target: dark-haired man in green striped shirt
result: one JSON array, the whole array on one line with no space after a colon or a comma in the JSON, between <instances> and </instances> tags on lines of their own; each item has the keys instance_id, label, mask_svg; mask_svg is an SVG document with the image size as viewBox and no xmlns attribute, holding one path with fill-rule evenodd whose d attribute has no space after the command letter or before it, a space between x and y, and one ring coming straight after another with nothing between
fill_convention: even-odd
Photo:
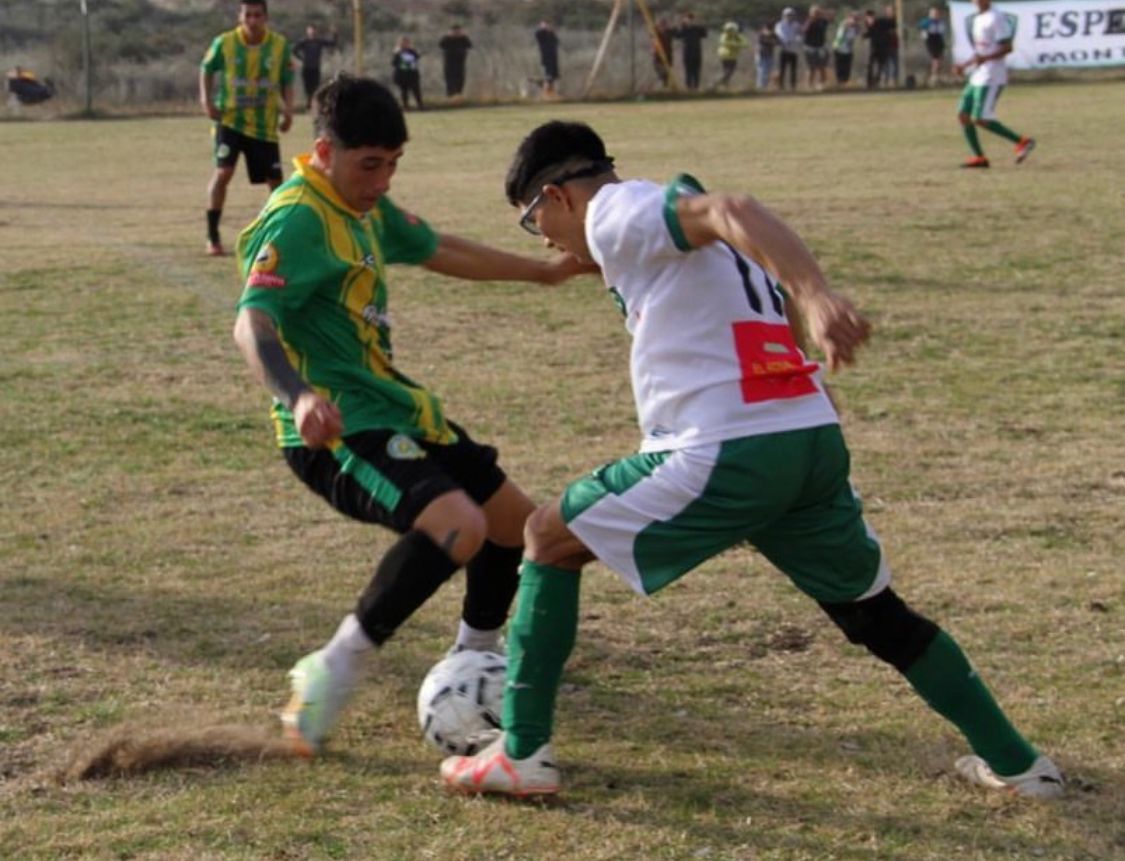
<instances>
[{"instance_id":1,"label":"dark-haired man in green striped shirt","mask_svg":"<svg viewBox=\"0 0 1125 861\"><path fill-rule=\"evenodd\" d=\"M208 254L221 257L224 252L219 233L219 225L227 189L241 152L245 154L248 175L252 184L267 183L271 190L281 184L282 176L278 131L289 131L293 114L293 72L290 46L285 36L268 29L267 0L241 0L238 27L216 36L204 57L200 69L200 98L204 111L216 123L213 131L215 170L208 186L209 206L207 212Z\"/></svg>"}]
</instances>

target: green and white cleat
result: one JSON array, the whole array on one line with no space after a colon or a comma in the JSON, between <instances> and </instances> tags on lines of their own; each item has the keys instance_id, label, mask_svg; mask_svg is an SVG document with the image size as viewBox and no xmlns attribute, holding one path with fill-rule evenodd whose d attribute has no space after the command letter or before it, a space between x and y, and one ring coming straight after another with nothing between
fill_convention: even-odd
<instances>
[{"instance_id":1,"label":"green and white cleat","mask_svg":"<svg viewBox=\"0 0 1125 861\"><path fill-rule=\"evenodd\" d=\"M998 776L980 756L970 755L959 758L955 763L955 767L959 774L971 783L988 788L1005 791L1011 794L1029 797L1044 798L1056 798L1063 794L1065 783L1064 777L1050 758L1039 755L1028 770L1020 774L1009 776Z\"/></svg>"},{"instance_id":2,"label":"green and white cleat","mask_svg":"<svg viewBox=\"0 0 1125 861\"><path fill-rule=\"evenodd\" d=\"M289 739L298 755L310 758L316 755L337 721L340 711L350 698L354 688L354 677L343 678L333 674L319 650L300 659L290 671L292 695L281 715L284 735Z\"/></svg>"}]
</instances>

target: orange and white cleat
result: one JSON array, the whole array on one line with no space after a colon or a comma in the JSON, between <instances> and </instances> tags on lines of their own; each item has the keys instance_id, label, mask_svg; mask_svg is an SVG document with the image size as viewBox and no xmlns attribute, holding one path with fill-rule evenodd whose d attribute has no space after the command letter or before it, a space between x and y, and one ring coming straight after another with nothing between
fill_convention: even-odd
<instances>
[{"instance_id":1,"label":"orange and white cleat","mask_svg":"<svg viewBox=\"0 0 1125 861\"><path fill-rule=\"evenodd\" d=\"M1001 776L995 773L981 757L973 755L959 757L954 766L960 775L971 783L991 789L1004 791L1014 795L1039 798L1057 798L1064 793L1065 779L1052 760L1045 756L1039 756L1028 770L1020 774L1009 776Z\"/></svg>"},{"instance_id":2,"label":"orange and white cleat","mask_svg":"<svg viewBox=\"0 0 1125 861\"><path fill-rule=\"evenodd\" d=\"M206 252L208 256L217 257L225 256L226 252L221 242L217 241L208 241L206 248Z\"/></svg>"},{"instance_id":3,"label":"orange and white cleat","mask_svg":"<svg viewBox=\"0 0 1125 861\"><path fill-rule=\"evenodd\" d=\"M1036 147L1036 142L1033 138L1023 137L1015 148L1015 163L1020 164L1027 158Z\"/></svg>"},{"instance_id":4,"label":"orange and white cleat","mask_svg":"<svg viewBox=\"0 0 1125 861\"><path fill-rule=\"evenodd\" d=\"M448 789L467 794L499 794L522 798L526 797L554 795L559 791L559 771L555 764L553 751L549 743L542 746L530 757L523 759L513 759L507 755L504 745L505 734L501 734L487 748L472 756L455 756L445 759L441 765L441 778Z\"/></svg>"}]
</instances>

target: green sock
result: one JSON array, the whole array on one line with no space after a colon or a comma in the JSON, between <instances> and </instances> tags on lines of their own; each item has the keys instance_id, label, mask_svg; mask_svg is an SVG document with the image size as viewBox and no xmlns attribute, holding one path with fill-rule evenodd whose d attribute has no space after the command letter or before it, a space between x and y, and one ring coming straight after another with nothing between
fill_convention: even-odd
<instances>
[{"instance_id":1,"label":"green sock","mask_svg":"<svg viewBox=\"0 0 1125 861\"><path fill-rule=\"evenodd\" d=\"M573 648L577 630L580 572L536 563L525 559L521 566L516 611L508 630L508 669L502 716L502 723L506 733L505 750L514 759L527 758L549 740L552 734L554 705L564 666Z\"/></svg>"},{"instance_id":2,"label":"green sock","mask_svg":"<svg viewBox=\"0 0 1125 861\"><path fill-rule=\"evenodd\" d=\"M905 674L908 681L932 708L955 725L966 738L974 751L985 760L997 775L1009 776L1028 770L1038 753L1010 723L955 641L945 631L941 631Z\"/></svg>"},{"instance_id":3,"label":"green sock","mask_svg":"<svg viewBox=\"0 0 1125 861\"><path fill-rule=\"evenodd\" d=\"M975 125L970 123L962 127L964 134L973 153L977 156L983 156L983 151L981 147Z\"/></svg>"},{"instance_id":4,"label":"green sock","mask_svg":"<svg viewBox=\"0 0 1125 861\"><path fill-rule=\"evenodd\" d=\"M998 121L996 120L987 120L984 127L990 131L1015 143L1019 143L1022 139L1021 136L1016 133Z\"/></svg>"}]
</instances>

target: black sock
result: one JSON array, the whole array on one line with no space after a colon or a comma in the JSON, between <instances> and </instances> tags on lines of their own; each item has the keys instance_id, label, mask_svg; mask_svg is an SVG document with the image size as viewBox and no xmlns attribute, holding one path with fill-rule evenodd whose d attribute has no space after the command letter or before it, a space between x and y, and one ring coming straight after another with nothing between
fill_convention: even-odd
<instances>
[{"instance_id":1,"label":"black sock","mask_svg":"<svg viewBox=\"0 0 1125 861\"><path fill-rule=\"evenodd\" d=\"M206 211L207 219L207 233L209 241L216 244L220 242L219 227L222 211L221 209L209 209Z\"/></svg>"},{"instance_id":2,"label":"black sock","mask_svg":"<svg viewBox=\"0 0 1125 861\"><path fill-rule=\"evenodd\" d=\"M481 549L466 565L466 591L463 605L462 618L466 624L475 629L485 631L497 630L504 624L519 583L519 569L524 547L502 547L487 540Z\"/></svg>"},{"instance_id":3,"label":"black sock","mask_svg":"<svg viewBox=\"0 0 1125 861\"><path fill-rule=\"evenodd\" d=\"M388 550L378 565L374 576L358 600L355 613L366 635L377 645L381 645L460 567L427 535L420 531L410 531Z\"/></svg>"}]
</instances>

